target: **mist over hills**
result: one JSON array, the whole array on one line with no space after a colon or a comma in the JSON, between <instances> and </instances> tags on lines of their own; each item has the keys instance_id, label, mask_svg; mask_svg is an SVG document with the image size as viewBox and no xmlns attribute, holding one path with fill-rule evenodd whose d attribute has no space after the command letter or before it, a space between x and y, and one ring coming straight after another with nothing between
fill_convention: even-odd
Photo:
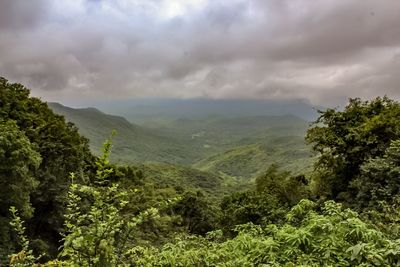
<instances>
[{"instance_id":1,"label":"mist over hills","mask_svg":"<svg viewBox=\"0 0 400 267\"><path fill-rule=\"evenodd\" d=\"M309 123L293 114L279 115L248 115L252 112L261 111L260 106L251 109L250 103L246 103L248 109L240 117L228 112L231 108L226 102L217 102L209 103L210 109L202 108L199 113L205 115L201 117L193 111L201 106L185 107L189 112L185 114L185 108L179 109L179 105L173 107L172 102L168 102L165 114L161 115L155 115L162 110L159 104L152 114L149 105L142 109L143 113L129 113L141 124L135 124L120 116L106 114L95 108L85 108L75 109L56 103L49 103L50 107L58 114L65 116L67 120L76 124L80 132L89 139L92 150L98 154L102 143L110 134L113 129L118 133L113 142L114 146L112 160L117 162L134 163L158 163L183 165L226 176L245 178L250 178L273 163L283 162L282 167L296 172L302 171L309 166L310 160L309 150L304 141L304 136ZM210 115L211 112L219 111L218 115ZM225 104L218 108L217 103ZM277 114L279 109L274 109Z\"/></svg>"},{"instance_id":2,"label":"mist over hills","mask_svg":"<svg viewBox=\"0 0 400 267\"><path fill-rule=\"evenodd\" d=\"M117 130L117 136L114 137L113 161L131 162L152 161L163 162L166 160L173 163L183 163L185 159L181 158L186 148L176 140L166 136L158 136L156 131L151 131L129 122L123 117L106 114L94 108L86 108L76 109L64 106L58 103L49 103L49 105L56 113L64 116L69 121L74 123L78 127L81 134L89 138L90 142L91 148L95 153L99 153L102 144L109 136L113 130ZM187 156L186 159L191 160Z\"/></svg>"},{"instance_id":3,"label":"mist over hills","mask_svg":"<svg viewBox=\"0 0 400 267\"><path fill-rule=\"evenodd\" d=\"M275 100L253 99L213 99L203 98L181 99L148 98L143 99L121 100L117 101L97 102L88 103L85 105L95 106L107 113L123 116L130 121L141 124L150 124L150 122L159 123L161 118L165 120L172 120L178 118L200 118L212 116L232 117L261 116L271 116L294 115L307 121L312 121L316 119L318 115L317 110L324 108L320 106L314 106L303 100Z\"/></svg>"}]
</instances>

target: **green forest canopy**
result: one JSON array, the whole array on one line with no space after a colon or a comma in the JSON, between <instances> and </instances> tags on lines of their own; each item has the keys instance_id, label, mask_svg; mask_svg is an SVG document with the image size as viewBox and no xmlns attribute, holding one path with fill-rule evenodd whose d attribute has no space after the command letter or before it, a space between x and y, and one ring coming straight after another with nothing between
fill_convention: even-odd
<instances>
[{"instance_id":1,"label":"green forest canopy","mask_svg":"<svg viewBox=\"0 0 400 267\"><path fill-rule=\"evenodd\" d=\"M29 89L0 77L0 180L2 184L0 198L0 263L15 266L29 266L41 263L48 266L252 266L256 265L277 266L395 266L400 264L399 208L400 196L400 103L385 97L366 101L351 99L343 111L331 109L322 112L318 120L309 128L306 138L318 158L311 175L292 174L274 165L259 172L252 187L214 197L201 190L175 184L163 185L146 177L138 166L118 166L109 162L112 145L110 139L104 143L102 156L93 156L89 149L88 140L80 135L76 127L51 111L45 103L29 96Z\"/></svg>"}]
</instances>

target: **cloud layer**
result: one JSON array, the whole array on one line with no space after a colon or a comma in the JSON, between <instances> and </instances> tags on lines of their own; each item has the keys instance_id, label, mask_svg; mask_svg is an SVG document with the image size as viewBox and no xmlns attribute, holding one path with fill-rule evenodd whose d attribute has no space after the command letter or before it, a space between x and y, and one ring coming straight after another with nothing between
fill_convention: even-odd
<instances>
[{"instance_id":1,"label":"cloud layer","mask_svg":"<svg viewBox=\"0 0 400 267\"><path fill-rule=\"evenodd\" d=\"M78 99L131 98L138 96L231 98L304 98L316 104L333 105L348 97L358 96L368 98L385 94L400 100L400 0L324 0L218 0L86 0L64 1L38 0L34 1L16 0L0 0L0 76L30 85L34 94L45 99L70 102Z\"/></svg>"}]
</instances>

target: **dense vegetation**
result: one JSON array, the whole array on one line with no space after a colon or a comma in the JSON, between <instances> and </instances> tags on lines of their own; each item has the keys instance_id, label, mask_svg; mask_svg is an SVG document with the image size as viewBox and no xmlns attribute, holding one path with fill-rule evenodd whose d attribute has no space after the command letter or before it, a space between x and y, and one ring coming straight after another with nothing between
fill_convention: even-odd
<instances>
[{"instance_id":1,"label":"dense vegetation","mask_svg":"<svg viewBox=\"0 0 400 267\"><path fill-rule=\"evenodd\" d=\"M268 131L279 132L280 127L274 128L258 127L256 133L234 140L240 146L213 158L196 163L204 170L162 163L118 164L110 160L112 144L108 139L97 156L92 155L87 139L79 135L78 129L38 99L29 97L29 89L0 78L0 265L27 266L42 264L49 266L399 266L400 259L400 103L385 97L367 101L352 99L343 111L331 109L322 112L318 120L308 129L306 138L316 155L315 169L297 168L295 173L274 164L278 160L301 165L297 152L304 156L304 149L286 141L291 137L266 135ZM236 165L244 162L243 156L261 160L266 164ZM274 149L282 156L270 158L268 152ZM129 131L135 132L134 126L121 120ZM278 140L285 140L286 148ZM245 183L241 184L239 178L245 178ZM294 156L289 153L292 146Z\"/></svg>"},{"instance_id":2,"label":"dense vegetation","mask_svg":"<svg viewBox=\"0 0 400 267\"><path fill-rule=\"evenodd\" d=\"M231 117L211 116L203 117L177 118L167 120L160 116L158 122L152 124L151 128L129 122L121 117L105 114L94 108L78 109L69 108L56 103L50 103L50 107L58 114L63 115L66 119L79 127L80 133L89 138L92 151L99 156L101 145L112 130L116 130L118 134L113 141L115 149L111 156L111 161L121 163L144 162L177 164L236 178L250 179L263 168L267 162L278 163L285 168L296 172L302 171L311 165L309 149L304 142L304 136L308 125L306 121L292 115L272 116L253 116ZM237 166L236 170L231 166Z\"/></svg>"}]
</instances>

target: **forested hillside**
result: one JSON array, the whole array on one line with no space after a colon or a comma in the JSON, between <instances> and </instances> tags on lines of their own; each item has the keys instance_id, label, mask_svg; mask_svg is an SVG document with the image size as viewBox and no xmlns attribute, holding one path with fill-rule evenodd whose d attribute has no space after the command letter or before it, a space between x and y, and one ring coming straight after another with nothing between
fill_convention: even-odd
<instances>
[{"instance_id":1,"label":"forested hillside","mask_svg":"<svg viewBox=\"0 0 400 267\"><path fill-rule=\"evenodd\" d=\"M233 148L200 161L195 164L194 167L205 171L213 172L235 177L250 179L264 171L266 165L277 164L282 166L282 169L289 170L295 173L307 173L311 166L311 156L308 149L305 145L302 138L292 136L288 137L283 137L271 138L266 144L255 142L253 144L235 147Z\"/></svg>"},{"instance_id":2,"label":"forested hillside","mask_svg":"<svg viewBox=\"0 0 400 267\"><path fill-rule=\"evenodd\" d=\"M76 121L77 127L37 98L30 97L27 87L0 79L0 265L23 266L395 266L400 266L400 103L386 97L369 100L351 99L344 110L328 109L306 130L304 121L292 116L281 117L203 118L176 121L157 130L135 125L120 117L110 116L93 109L76 110L52 104L52 108L58 113L64 112L69 121ZM212 148L210 153L197 152L206 145ZM181 157L186 166L170 164ZM103 145L92 149L105 135ZM84 132L91 140L92 152L86 138ZM120 161L109 159L115 153ZM122 159L133 152L132 158ZM137 155L147 152L143 159ZM179 130L172 135L173 127ZM314 166L306 167L313 160ZM307 158L312 152L314 159Z\"/></svg>"},{"instance_id":3,"label":"forested hillside","mask_svg":"<svg viewBox=\"0 0 400 267\"><path fill-rule=\"evenodd\" d=\"M191 146L190 142L184 143L171 136L165 135L159 132L132 124L125 119L121 117L105 114L95 108L77 109L66 107L56 103L48 104L55 113L65 116L68 121L72 122L78 126L81 134L89 138L92 150L98 155L100 153L101 145L111 132L112 130L116 130L119 134L115 137L114 144L117 148L112 157L115 161L130 162L143 162L148 161L178 163L187 163L195 160L198 155L188 152Z\"/></svg>"},{"instance_id":4,"label":"forested hillside","mask_svg":"<svg viewBox=\"0 0 400 267\"><path fill-rule=\"evenodd\" d=\"M58 114L65 116L67 120L77 125L81 134L89 138L92 150L98 156L102 143L113 129L119 133L114 138L113 143L115 148L111 158L113 162L142 164L148 162L173 164L168 168L172 168L178 164L234 178L243 178L250 179L273 163L279 164L285 169L297 172L306 170L312 166L309 150L304 141L304 137L309 123L293 115L273 116L228 117L214 116L195 118L177 118L150 128L133 124L121 117L105 114L94 108L78 109L69 108L56 103L49 103L50 108Z\"/></svg>"}]
</instances>

